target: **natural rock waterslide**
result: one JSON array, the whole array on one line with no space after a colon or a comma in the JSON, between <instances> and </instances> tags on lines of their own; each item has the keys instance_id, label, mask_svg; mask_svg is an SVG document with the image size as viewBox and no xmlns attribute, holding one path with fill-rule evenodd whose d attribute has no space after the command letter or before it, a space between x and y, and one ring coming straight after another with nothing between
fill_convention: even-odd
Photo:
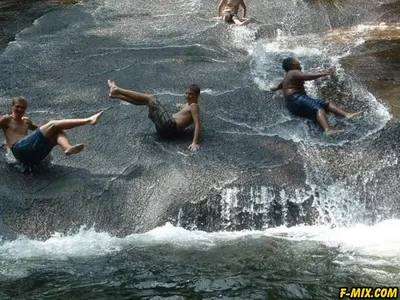
<instances>
[{"instance_id":1,"label":"natural rock waterslide","mask_svg":"<svg viewBox=\"0 0 400 300\"><path fill-rule=\"evenodd\" d=\"M0 160L0 231L7 237L23 234L36 237L44 237L55 231L66 232L86 225L118 235L147 231L168 221L190 228L209 230L263 228L268 226L323 223L339 226L357 222L370 223L400 216L398 181L399 125L392 119L386 106L395 114L398 107L399 49L397 1L356 1L334 1L294 1L288 9L284 3L272 1L252 1L254 23L245 28L231 28L211 18L215 13L215 2L175 1L162 5L139 0L134 11L128 1L93 1L49 12L18 34L1 54L0 112L7 113L12 96L23 94L30 100L29 116L41 123L53 118L86 116L102 108L107 112L97 127L76 129L71 132L72 140L87 143L88 149L77 157L66 158L56 149L52 167L36 173L23 173L7 161L3 145ZM265 92L283 76L280 60L289 54L298 56L307 71L334 64L338 65L338 75L328 81L319 81L308 87L352 110L363 109L367 114L363 120L349 123L332 117L333 124L346 130L345 134L332 139L325 138L313 123L291 116L284 108L281 95ZM108 99L106 81L110 77L121 85L141 91L158 92L163 103L173 111L175 102L182 102L185 86L196 81L203 89L201 100L203 136L200 152L192 153L185 151L191 140L190 133L171 141L161 140L156 134L144 108L129 106ZM178 14L172 17L165 13L172 4Z\"/></svg>"}]
</instances>

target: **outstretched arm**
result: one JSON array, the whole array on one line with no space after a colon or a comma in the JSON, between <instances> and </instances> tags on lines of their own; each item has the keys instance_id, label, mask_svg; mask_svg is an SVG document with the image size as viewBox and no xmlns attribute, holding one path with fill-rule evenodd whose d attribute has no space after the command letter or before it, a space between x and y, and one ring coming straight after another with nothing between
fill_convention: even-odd
<instances>
[{"instance_id":1,"label":"outstretched arm","mask_svg":"<svg viewBox=\"0 0 400 300\"><path fill-rule=\"evenodd\" d=\"M221 11L222 9L225 5L226 0L221 0L218 6L217 11L218 17L222 16L221 15Z\"/></svg>"},{"instance_id":2,"label":"outstretched arm","mask_svg":"<svg viewBox=\"0 0 400 300\"><path fill-rule=\"evenodd\" d=\"M270 89L270 91L275 91L279 90L283 88L283 79L278 85Z\"/></svg>"},{"instance_id":3,"label":"outstretched arm","mask_svg":"<svg viewBox=\"0 0 400 300\"><path fill-rule=\"evenodd\" d=\"M246 18L247 9L245 4L243 0L241 3L241 5L243 8L243 18Z\"/></svg>"},{"instance_id":4,"label":"outstretched arm","mask_svg":"<svg viewBox=\"0 0 400 300\"><path fill-rule=\"evenodd\" d=\"M293 78L302 80L306 81L318 79L318 78L331 75L335 73L335 68L331 68L323 72L317 73L304 73L298 70L294 71L292 74Z\"/></svg>"},{"instance_id":5,"label":"outstretched arm","mask_svg":"<svg viewBox=\"0 0 400 300\"><path fill-rule=\"evenodd\" d=\"M194 131L194 135L192 143L188 148L188 149L192 151L196 151L199 147L199 140L200 136L201 128L199 113L199 106L195 103L190 105L190 108L194 125L195 127Z\"/></svg>"}]
</instances>

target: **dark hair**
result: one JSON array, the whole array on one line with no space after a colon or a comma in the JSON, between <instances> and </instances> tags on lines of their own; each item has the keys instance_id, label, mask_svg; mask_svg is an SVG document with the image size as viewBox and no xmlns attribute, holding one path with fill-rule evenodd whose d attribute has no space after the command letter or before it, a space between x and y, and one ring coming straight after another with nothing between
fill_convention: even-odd
<instances>
[{"instance_id":1,"label":"dark hair","mask_svg":"<svg viewBox=\"0 0 400 300\"><path fill-rule=\"evenodd\" d=\"M18 97L14 97L12 100L12 106L16 104L18 102L22 102L27 106L28 104L26 99L22 96L16 96Z\"/></svg>"},{"instance_id":2,"label":"dark hair","mask_svg":"<svg viewBox=\"0 0 400 300\"><path fill-rule=\"evenodd\" d=\"M196 84L190 84L187 88L193 91L197 96L200 95L200 86Z\"/></svg>"},{"instance_id":3,"label":"dark hair","mask_svg":"<svg viewBox=\"0 0 400 300\"><path fill-rule=\"evenodd\" d=\"M291 68L291 63L293 62L293 58L292 57L289 57L285 58L282 62L282 67L285 71L289 71Z\"/></svg>"}]
</instances>

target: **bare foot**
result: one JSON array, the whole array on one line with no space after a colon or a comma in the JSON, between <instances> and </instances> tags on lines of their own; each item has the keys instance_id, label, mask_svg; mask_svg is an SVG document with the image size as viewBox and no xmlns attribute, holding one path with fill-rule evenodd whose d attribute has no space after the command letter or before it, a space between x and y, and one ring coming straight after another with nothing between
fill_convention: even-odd
<instances>
[{"instance_id":1,"label":"bare foot","mask_svg":"<svg viewBox=\"0 0 400 300\"><path fill-rule=\"evenodd\" d=\"M109 97L111 98L115 97L118 93L118 88L114 81L113 81L109 79L108 82L107 80L110 89L109 93Z\"/></svg>"},{"instance_id":2,"label":"bare foot","mask_svg":"<svg viewBox=\"0 0 400 300\"><path fill-rule=\"evenodd\" d=\"M80 152L84 149L85 145L83 144L78 144L70 147L66 150L65 151L65 155L68 156L73 155L71 154L76 154Z\"/></svg>"},{"instance_id":3,"label":"bare foot","mask_svg":"<svg viewBox=\"0 0 400 300\"><path fill-rule=\"evenodd\" d=\"M325 129L325 134L328 136L330 136L342 133L343 131L344 133L344 130L328 129L326 131Z\"/></svg>"},{"instance_id":4,"label":"bare foot","mask_svg":"<svg viewBox=\"0 0 400 300\"><path fill-rule=\"evenodd\" d=\"M250 22L250 19L246 19L239 24L237 25L241 26L246 25Z\"/></svg>"},{"instance_id":5,"label":"bare foot","mask_svg":"<svg viewBox=\"0 0 400 300\"><path fill-rule=\"evenodd\" d=\"M349 113L347 114L345 118L348 119L359 119L363 117L364 116L364 112L360 111L361 112Z\"/></svg>"},{"instance_id":6,"label":"bare foot","mask_svg":"<svg viewBox=\"0 0 400 300\"><path fill-rule=\"evenodd\" d=\"M96 125L100 117L103 115L104 111L100 111L100 112L90 117L89 118L89 124L94 125Z\"/></svg>"}]
</instances>

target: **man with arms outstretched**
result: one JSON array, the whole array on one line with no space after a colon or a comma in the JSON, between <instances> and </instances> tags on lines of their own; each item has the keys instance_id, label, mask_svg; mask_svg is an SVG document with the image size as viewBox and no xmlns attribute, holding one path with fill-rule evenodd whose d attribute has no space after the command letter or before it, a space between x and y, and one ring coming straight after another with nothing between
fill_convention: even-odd
<instances>
[{"instance_id":1,"label":"man with arms outstretched","mask_svg":"<svg viewBox=\"0 0 400 300\"><path fill-rule=\"evenodd\" d=\"M285 99L288 110L298 116L315 118L326 134L330 135L342 132L331 128L328 121L326 112L331 112L339 116L349 119L363 116L363 112L350 113L344 111L333 104L332 102L317 98L312 98L305 93L304 82L317 79L317 78L333 75L335 71L334 67L323 72L308 74L301 71L302 69L300 63L295 58L289 57L282 61L282 67L286 72L284 79L275 87L271 88L271 91L275 91L283 89Z\"/></svg>"},{"instance_id":2,"label":"man with arms outstretched","mask_svg":"<svg viewBox=\"0 0 400 300\"><path fill-rule=\"evenodd\" d=\"M109 97L119 99L135 105L147 105L149 110L149 117L155 125L157 131L160 135L165 137L172 136L179 130L181 130L193 123L194 125L194 135L192 143L188 148L193 151L196 151L199 147L199 141L201 128L199 112L198 98L200 94L200 87L195 84L189 86L186 91L186 98L187 102L180 107L180 111L172 115L168 113L164 107L157 101L157 97L154 95L141 93L131 90L123 89L119 87L112 81L108 79L108 83L110 90Z\"/></svg>"},{"instance_id":3,"label":"man with arms outstretched","mask_svg":"<svg viewBox=\"0 0 400 300\"><path fill-rule=\"evenodd\" d=\"M100 112L88 118L80 119L53 120L42 126L35 125L30 119L24 116L26 110L28 105L25 97L19 96L12 99L12 114L0 117L0 127L5 134L7 147L10 149L17 160L27 165L38 165L52 150L54 146L59 145L63 148L66 156L79 153L84 149L84 144L71 145L64 130L85 125L96 125L103 112ZM28 130L33 130L29 135Z\"/></svg>"},{"instance_id":4,"label":"man with arms outstretched","mask_svg":"<svg viewBox=\"0 0 400 300\"><path fill-rule=\"evenodd\" d=\"M243 25L247 24L249 20L247 18L246 20L246 15L247 9L244 0L221 0L218 6L217 11L218 17L221 17L221 11L222 13L222 19L226 22L233 22L237 25ZM243 19L238 18L238 13L240 5L243 9Z\"/></svg>"}]
</instances>

